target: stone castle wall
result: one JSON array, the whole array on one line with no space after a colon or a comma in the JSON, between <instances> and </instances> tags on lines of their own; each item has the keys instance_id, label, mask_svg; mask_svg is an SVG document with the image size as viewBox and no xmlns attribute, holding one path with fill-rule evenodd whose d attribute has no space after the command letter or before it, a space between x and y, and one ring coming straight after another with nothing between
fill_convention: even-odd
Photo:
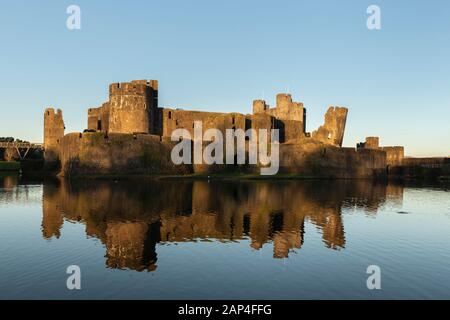
<instances>
[{"instance_id":1,"label":"stone castle wall","mask_svg":"<svg viewBox=\"0 0 450 320\"><path fill-rule=\"evenodd\" d=\"M312 133L312 137L324 143L333 145L341 147L343 142L343 138L344 136L348 109L340 107L330 107L325 115L325 123Z\"/></svg>"},{"instance_id":2,"label":"stone castle wall","mask_svg":"<svg viewBox=\"0 0 450 320\"><path fill-rule=\"evenodd\" d=\"M402 165L402 163L404 159L404 147L402 146L390 146L386 147L381 147L380 150L385 151L387 156L386 161L387 165L392 166L397 166Z\"/></svg>"},{"instance_id":3,"label":"stone castle wall","mask_svg":"<svg viewBox=\"0 0 450 320\"><path fill-rule=\"evenodd\" d=\"M306 109L302 103L293 101L291 94L279 93L276 98L276 108L270 108L264 100L253 100L253 116L262 114L271 116L279 122L278 128L280 127L286 142L287 141L301 137L306 134Z\"/></svg>"},{"instance_id":4,"label":"stone castle wall","mask_svg":"<svg viewBox=\"0 0 450 320\"><path fill-rule=\"evenodd\" d=\"M106 174L115 175L138 174L174 174L178 175L195 173L203 175L234 172L247 173L260 173L261 165L248 165L248 140L245 145L246 164L242 165L232 164L214 164L174 165L170 157L172 148L177 142L171 142L169 138L152 135L111 134L107 136L103 133L72 133L65 136L61 141L61 159L62 175L68 176ZM386 152L379 150L344 148L328 145L310 138L305 138L301 142L280 144L280 174L294 174L305 177L340 178L380 178L386 175ZM205 141L203 144L203 148L210 143Z\"/></svg>"},{"instance_id":5,"label":"stone castle wall","mask_svg":"<svg viewBox=\"0 0 450 320\"><path fill-rule=\"evenodd\" d=\"M307 177L338 178L383 178L386 174L386 153L379 150L358 150L354 148L341 148L334 146L325 144L316 140L307 138L298 143L288 143L280 145L280 173L300 174Z\"/></svg>"},{"instance_id":6,"label":"stone castle wall","mask_svg":"<svg viewBox=\"0 0 450 320\"><path fill-rule=\"evenodd\" d=\"M183 165L177 166L172 163L170 156L174 143L155 135L141 134L136 135L111 133L107 135L103 133L71 133L64 136L61 140L61 150L60 154L61 162L61 174L65 176L100 174L117 174L121 175L130 174L185 174L191 172L191 168Z\"/></svg>"},{"instance_id":7,"label":"stone castle wall","mask_svg":"<svg viewBox=\"0 0 450 320\"><path fill-rule=\"evenodd\" d=\"M224 113L208 112L190 111L175 109L163 108L165 109L160 109L162 121L162 136L170 138L173 131L177 129L186 129L193 138L194 134L194 121L201 121L203 133L209 129L219 129L224 135L226 129L246 129L246 118L244 115L236 113Z\"/></svg>"},{"instance_id":8,"label":"stone castle wall","mask_svg":"<svg viewBox=\"0 0 450 320\"><path fill-rule=\"evenodd\" d=\"M88 109L88 124L87 129L90 131L100 131L107 132L109 131L109 127L110 107L109 102L105 102L107 103L103 103L101 107Z\"/></svg>"},{"instance_id":9,"label":"stone castle wall","mask_svg":"<svg viewBox=\"0 0 450 320\"><path fill-rule=\"evenodd\" d=\"M366 137L365 142L360 143L357 145L357 149L360 150L364 149L369 150L380 150L386 152L386 166L398 166L402 165L402 162L404 158L404 146L389 146L379 147L379 137Z\"/></svg>"}]
</instances>

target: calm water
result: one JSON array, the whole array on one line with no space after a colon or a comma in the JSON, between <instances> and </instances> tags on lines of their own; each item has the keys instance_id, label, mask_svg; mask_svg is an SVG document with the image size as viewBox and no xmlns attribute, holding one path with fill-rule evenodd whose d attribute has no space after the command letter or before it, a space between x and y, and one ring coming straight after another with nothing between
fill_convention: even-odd
<instances>
[{"instance_id":1,"label":"calm water","mask_svg":"<svg viewBox=\"0 0 450 320\"><path fill-rule=\"evenodd\" d=\"M364 299L395 298L426 298L450 299L450 196L448 185L409 186L376 184L362 181L275 181L226 182L222 181L150 181L146 180L124 181L24 181L16 177L0 177L0 298L62 299L101 298L178 299L325 299L348 298ZM81 269L82 291L69 291L66 287L68 265L78 265ZM366 285L368 265L378 265L381 269L382 290L370 291Z\"/></svg>"}]
</instances>

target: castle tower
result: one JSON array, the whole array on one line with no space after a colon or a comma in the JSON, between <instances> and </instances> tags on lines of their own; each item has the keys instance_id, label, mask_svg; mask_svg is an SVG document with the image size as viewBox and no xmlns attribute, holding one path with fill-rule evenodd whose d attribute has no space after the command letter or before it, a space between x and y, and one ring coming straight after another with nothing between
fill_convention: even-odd
<instances>
[{"instance_id":1,"label":"castle tower","mask_svg":"<svg viewBox=\"0 0 450 320\"><path fill-rule=\"evenodd\" d=\"M292 96L289 94L285 93L281 93L276 95L276 108L279 110L283 110L288 111L292 104Z\"/></svg>"},{"instance_id":2,"label":"castle tower","mask_svg":"<svg viewBox=\"0 0 450 320\"><path fill-rule=\"evenodd\" d=\"M109 132L114 133L155 133L158 99L158 82L155 80L137 80L127 83L115 83L110 85L109 90L110 99L109 102Z\"/></svg>"},{"instance_id":3,"label":"castle tower","mask_svg":"<svg viewBox=\"0 0 450 320\"><path fill-rule=\"evenodd\" d=\"M59 160L60 146L60 140L64 135L64 131L65 129L62 112L59 108L56 112L53 108L46 108L44 115L44 158L46 163L56 162Z\"/></svg>"},{"instance_id":4,"label":"castle tower","mask_svg":"<svg viewBox=\"0 0 450 320\"><path fill-rule=\"evenodd\" d=\"M263 100L254 100L253 103L253 114L261 113L268 109L268 107L265 101Z\"/></svg>"},{"instance_id":5,"label":"castle tower","mask_svg":"<svg viewBox=\"0 0 450 320\"><path fill-rule=\"evenodd\" d=\"M346 121L348 112L348 108L338 107L330 107L325 115L325 120L324 125L320 126L318 130L317 130L312 133L312 137L324 143L342 147L343 140L345 131Z\"/></svg>"},{"instance_id":6,"label":"castle tower","mask_svg":"<svg viewBox=\"0 0 450 320\"><path fill-rule=\"evenodd\" d=\"M107 103L103 103L101 107L93 108L89 108L88 111L88 130L92 131L103 132L108 132L109 130L109 115L110 113L109 102L105 102Z\"/></svg>"},{"instance_id":7,"label":"castle tower","mask_svg":"<svg viewBox=\"0 0 450 320\"><path fill-rule=\"evenodd\" d=\"M379 137L366 137L365 144L365 148L368 149L379 149Z\"/></svg>"}]
</instances>

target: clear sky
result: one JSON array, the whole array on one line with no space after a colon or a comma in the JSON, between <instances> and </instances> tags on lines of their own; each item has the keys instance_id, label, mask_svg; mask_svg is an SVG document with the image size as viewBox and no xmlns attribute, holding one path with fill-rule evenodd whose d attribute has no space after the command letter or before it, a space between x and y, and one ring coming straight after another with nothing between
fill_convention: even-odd
<instances>
[{"instance_id":1,"label":"clear sky","mask_svg":"<svg viewBox=\"0 0 450 320\"><path fill-rule=\"evenodd\" d=\"M404 145L408 156L450 156L450 0L421 1L343 0L288 1L238 0L221 1L203 0L128 1L74 0L9 1L1 0L0 5L0 136L12 136L37 142L42 141L43 110L47 105L63 109L67 132L84 130L87 125L86 109L107 100L109 83L129 81L135 79L158 79L160 86L160 106L213 111L251 113L252 100L262 98L273 106L276 93L288 91L296 101L302 101L308 110L307 130L312 131L322 123L325 110L331 105L347 106L349 110L344 146L353 146L367 136L378 135L383 145ZM375 4L381 8L382 30L372 32L366 28L367 6ZM81 30L67 30L66 25L66 8L73 3L81 7Z\"/></svg>"}]
</instances>

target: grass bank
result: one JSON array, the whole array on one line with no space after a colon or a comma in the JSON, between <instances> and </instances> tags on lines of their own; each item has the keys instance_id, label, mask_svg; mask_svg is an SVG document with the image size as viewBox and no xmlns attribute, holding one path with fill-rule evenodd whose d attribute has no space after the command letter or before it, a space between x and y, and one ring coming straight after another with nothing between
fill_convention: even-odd
<instances>
[{"instance_id":1,"label":"grass bank","mask_svg":"<svg viewBox=\"0 0 450 320\"><path fill-rule=\"evenodd\" d=\"M18 162L12 162L0 161L0 171L20 171L20 163Z\"/></svg>"}]
</instances>

